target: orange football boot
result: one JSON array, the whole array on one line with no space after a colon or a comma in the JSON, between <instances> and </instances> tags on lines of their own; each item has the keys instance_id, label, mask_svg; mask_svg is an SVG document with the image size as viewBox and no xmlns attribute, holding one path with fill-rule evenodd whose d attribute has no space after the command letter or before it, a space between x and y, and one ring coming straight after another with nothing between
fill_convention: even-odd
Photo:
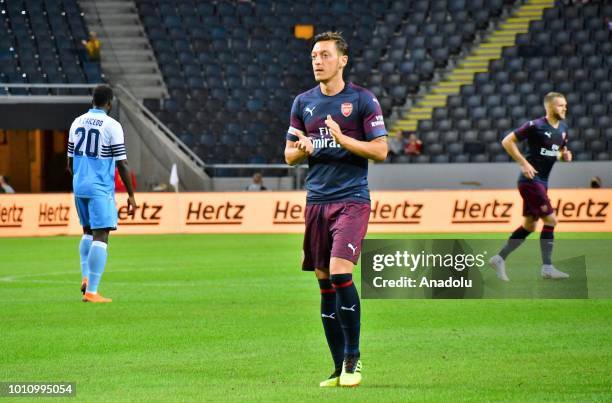
<instances>
[{"instance_id":1,"label":"orange football boot","mask_svg":"<svg viewBox=\"0 0 612 403\"><path fill-rule=\"evenodd\" d=\"M83 302L102 303L108 303L112 302L112 299L103 297L101 295L92 293L86 292L82 300Z\"/></svg>"}]
</instances>

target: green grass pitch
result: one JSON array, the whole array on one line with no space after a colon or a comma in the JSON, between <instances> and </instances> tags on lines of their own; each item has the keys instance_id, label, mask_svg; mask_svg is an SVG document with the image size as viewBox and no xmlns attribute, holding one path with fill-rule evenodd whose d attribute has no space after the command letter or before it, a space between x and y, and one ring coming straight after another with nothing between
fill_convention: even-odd
<instances>
[{"instance_id":1,"label":"green grass pitch","mask_svg":"<svg viewBox=\"0 0 612 403\"><path fill-rule=\"evenodd\" d=\"M109 260L100 291L115 301L107 306L80 303L80 278L77 237L0 239L0 381L72 381L77 383L77 401L318 401L347 399L351 401L608 401L612 400L612 299L589 300L362 300L362 351L364 381L360 388L321 390L317 384L333 370L319 318L319 293L313 274L300 272L301 235L202 235L126 236L112 235L109 247ZM562 237L612 238L612 234L558 234ZM469 236L506 238L506 234ZM448 238L463 236L449 233Z\"/></svg>"}]
</instances>

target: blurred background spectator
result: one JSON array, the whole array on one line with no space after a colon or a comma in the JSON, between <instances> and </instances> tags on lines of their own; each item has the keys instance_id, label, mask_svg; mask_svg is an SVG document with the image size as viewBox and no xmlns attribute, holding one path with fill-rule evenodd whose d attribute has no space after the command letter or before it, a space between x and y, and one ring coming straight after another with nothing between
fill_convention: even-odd
<instances>
[{"instance_id":1,"label":"blurred background spectator","mask_svg":"<svg viewBox=\"0 0 612 403\"><path fill-rule=\"evenodd\" d=\"M0 193L15 193L14 189L10 186L8 177L1 175L0 176Z\"/></svg>"},{"instance_id":2,"label":"blurred background spectator","mask_svg":"<svg viewBox=\"0 0 612 403\"><path fill-rule=\"evenodd\" d=\"M246 190L249 191L264 191L268 189L263 185L263 180L262 175L259 171L253 175L252 179L252 183L247 186Z\"/></svg>"},{"instance_id":3,"label":"blurred background spectator","mask_svg":"<svg viewBox=\"0 0 612 403\"><path fill-rule=\"evenodd\" d=\"M100 41L97 37L96 32L90 31L88 40L82 40L82 43L85 49L87 58L86 57L86 61L95 62L100 62L100 51L101 45Z\"/></svg>"},{"instance_id":4,"label":"blurred background spectator","mask_svg":"<svg viewBox=\"0 0 612 403\"><path fill-rule=\"evenodd\" d=\"M389 137L388 141L388 145L390 156L398 156L404 154L404 139L402 131L398 130L393 135Z\"/></svg>"},{"instance_id":5,"label":"blurred background spectator","mask_svg":"<svg viewBox=\"0 0 612 403\"><path fill-rule=\"evenodd\" d=\"M422 141L417 137L415 133L411 133L405 145L405 154L409 155L413 155L416 156L421 154L422 150Z\"/></svg>"}]
</instances>

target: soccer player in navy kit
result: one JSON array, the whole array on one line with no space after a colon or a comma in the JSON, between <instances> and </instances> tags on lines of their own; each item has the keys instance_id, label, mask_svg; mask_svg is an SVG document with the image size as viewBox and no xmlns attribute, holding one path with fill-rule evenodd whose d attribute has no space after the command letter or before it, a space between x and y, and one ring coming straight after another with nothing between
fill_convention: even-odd
<instances>
[{"instance_id":1,"label":"soccer player in navy kit","mask_svg":"<svg viewBox=\"0 0 612 403\"><path fill-rule=\"evenodd\" d=\"M297 96L292 107L289 127L286 137L285 160L291 166L308 159L309 170L306 180L307 196L302 270L315 272L321 292L321 315L325 333L335 366L335 372L319 386L326 387L359 385L361 381L361 366L359 346L360 320L360 303L357 291L352 279L352 272L361 252L361 243L366 233L370 212L370 200L367 180L368 160L384 161L388 152L385 126L380 106L375 96L365 89L344 81L342 75L348 60L348 45L339 33L327 32L315 36L311 54L314 76L319 85Z\"/></svg>"},{"instance_id":2,"label":"soccer player in navy kit","mask_svg":"<svg viewBox=\"0 0 612 403\"><path fill-rule=\"evenodd\" d=\"M557 159L568 162L572 160L572 153L567 149L568 135L568 126L562 121L566 118L567 104L564 94L552 92L545 95L544 102L546 116L526 123L503 139L502 144L506 150L520 166L522 171L518 180L518 188L523 200L523 224L513 232L507 243L499 253L490 259L490 264L495 268L498 278L504 281L509 281L505 269L505 260L510 253L521 245L529 234L535 231L537 222L540 218L544 223L540 239L542 261L541 276L545 279L566 279L569 275L554 268L551 260L554 238L554 228L558 222L547 194L549 173ZM528 150L526 157L522 155L516 142L527 140Z\"/></svg>"}]
</instances>

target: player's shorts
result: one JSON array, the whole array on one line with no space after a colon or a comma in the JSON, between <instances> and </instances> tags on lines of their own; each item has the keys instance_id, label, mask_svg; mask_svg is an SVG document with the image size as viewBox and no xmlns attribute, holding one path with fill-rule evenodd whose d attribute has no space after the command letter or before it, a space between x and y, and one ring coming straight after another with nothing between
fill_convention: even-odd
<instances>
[{"instance_id":1,"label":"player's shorts","mask_svg":"<svg viewBox=\"0 0 612 403\"><path fill-rule=\"evenodd\" d=\"M362 203L350 201L321 204L307 204L305 216L306 226L303 247L304 257L301 270L310 271L316 269L329 269L331 256L349 260L355 265L358 261L361 250L361 244L366 233L371 209L369 203Z\"/></svg>"},{"instance_id":2,"label":"player's shorts","mask_svg":"<svg viewBox=\"0 0 612 403\"><path fill-rule=\"evenodd\" d=\"M118 218L116 204L113 195L109 195L107 196L100 196L88 198L82 197L75 197L76 207L80 222L82 227L88 227L92 229L103 229L108 228L112 230L116 230Z\"/></svg>"},{"instance_id":3,"label":"player's shorts","mask_svg":"<svg viewBox=\"0 0 612 403\"><path fill-rule=\"evenodd\" d=\"M553 213L553 208L547 194L547 187L543 183L536 181L525 182L518 182L518 188L523 200L523 216L531 216L538 218L547 216Z\"/></svg>"}]
</instances>

